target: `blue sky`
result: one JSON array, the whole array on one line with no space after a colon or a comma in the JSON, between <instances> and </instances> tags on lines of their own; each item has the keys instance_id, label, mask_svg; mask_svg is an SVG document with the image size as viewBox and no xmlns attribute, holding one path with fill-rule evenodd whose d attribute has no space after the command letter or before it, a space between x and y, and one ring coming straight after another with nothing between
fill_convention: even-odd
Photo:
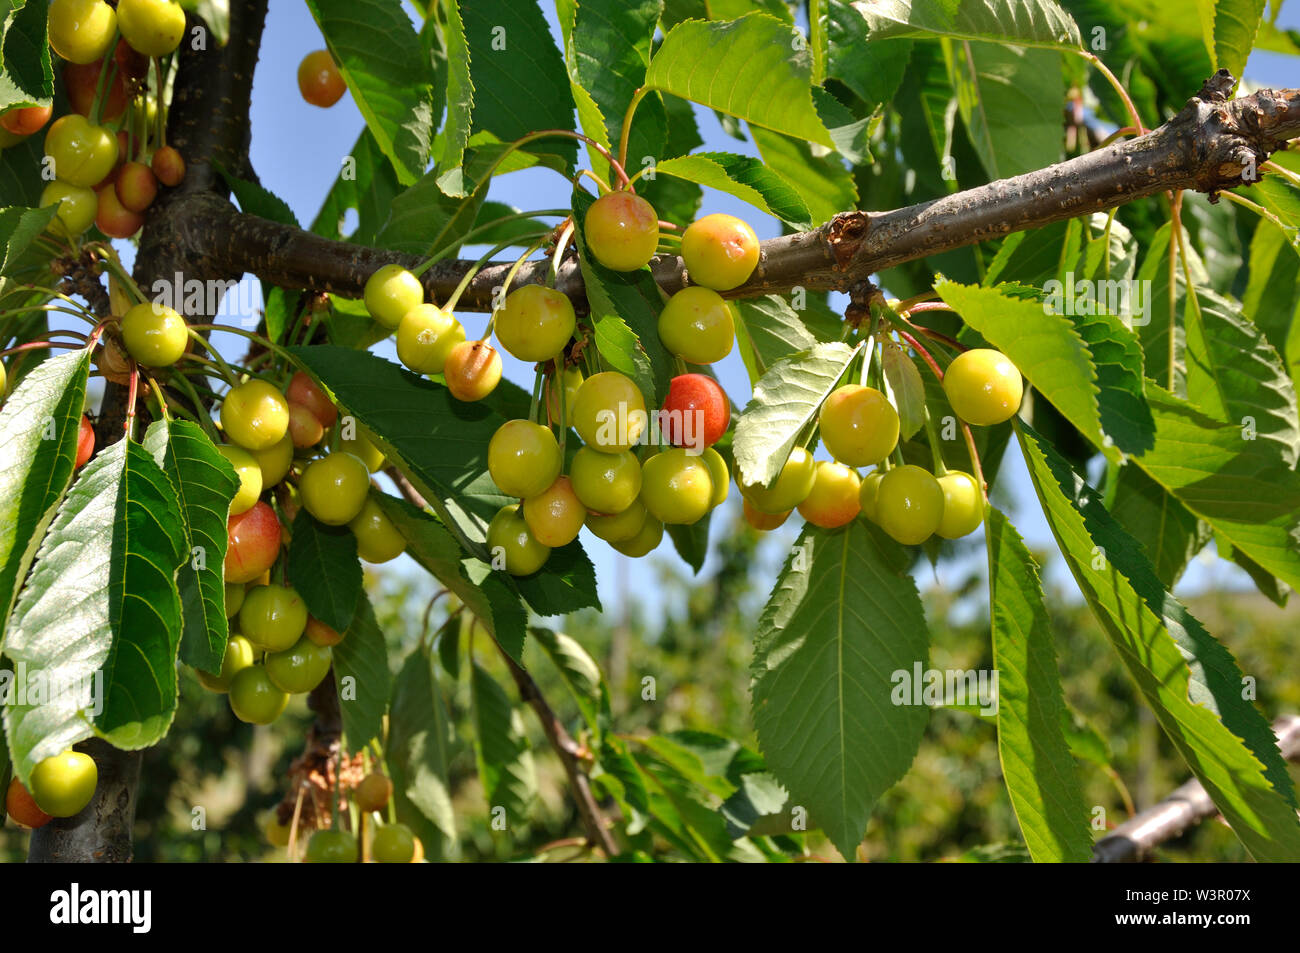
<instances>
[{"instance_id":1,"label":"blue sky","mask_svg":"<svg viewBox=\"0 0 1300 953\"><path fill-rule=\"evenodd\" d=\"M305 4L278 2L270 6L261 59L255 75L252 114L252 161L264 185L285 200L303 223L311 222L364 123L350 95L326 111L303 103L296 86L296 68L303 55L324 45ZM995 502L1007 509L1031 547L1051 550L1054 546L1014 443L1001 470ZM642 593L652 591L658 574L642 560L620 567L627 560L583 531L584 545L596 564L602 599L607 608L617 606L627 585ZM496 180L490 197L523 209L567 206L570 186L566 178L545 170L526 170ZM1189 570L1179 591L1222 586L1249 586L1245 574L1220 560L1200 559ZM780 235L780 224L734 198L706 190L702 213L726 212L747 218L762 238ZM1263 85L1294 85L1296 59L1256 52L1247 69L1247 78ZM765 592L799 527L798 515L769 536L764 548L761 589ZM741 142L723 133L712 111L696 109L706 149L758 155L751 143ZM982 547L968 560L919 572L920 585L954 584L983 565ZM737 404L743 406L750 396L749 382L737 352L715 366L720 379ZM531 390L532 367L503 354L507 377ZM738 516L739 502L734 486L724 512L713 517L714 539ZM1060 560L1047 567L1047 579L1069 594L1078 592ZM689 572L666 541L650 559L667 561ZM487 315L462 314L468 332L482 331ZM243 353L233 336L214 337L214 342L231 353ZM1293 7L1284 13L1279 25L1300 26L1300 16ZM390 341L375 348L379 354L397 360ZM542 3L553 21L553 5ZM414 568L404 556L401 563Z\"/></svg>"}]
</instances>

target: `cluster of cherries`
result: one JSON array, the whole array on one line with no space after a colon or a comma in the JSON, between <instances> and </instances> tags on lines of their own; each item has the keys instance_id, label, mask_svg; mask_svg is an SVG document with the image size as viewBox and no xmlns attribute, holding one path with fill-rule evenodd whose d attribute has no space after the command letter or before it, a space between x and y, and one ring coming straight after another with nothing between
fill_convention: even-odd
<instances>
[{"instance_id":1,"label":"cluster of cherries","mask_svg":"<svg viewBox=\"0 0 1300 953\"><path fill-rule=\"evenodd\" d=\"M782 525L795 508L810 523L827 529L843 526L861 514L880 525L896 542L916 546L934 535L953 540L973 532L983 520L983 489L970 473L946 469L941 458L935 458L936 474L913 464L895 464L891 460L900 435L900 419L894 406L879 389L850 383L831 392L822 405L818 419L821 442L834 460L817 462L805 448L793 448L773 484L767 487L742 485L745 518L756 529L769 530ZM992 349L974 349L961 352L949 365L942 384L957 417L969 424L987 426L1003 422L1018 412L1024 386L1018 371L1004 355ZM863 478L856 468L876 467Z\"/></svg>"},{"instance_id":2,"label":"cluster of cherries","mask_svg":"<svg viewBox=\"0 0 1300 953\"><path fill-rule=\"evenodd\" d=\"M574 540L584 525L624 555L643 556L660 544L665 526L695 524L727 497L730 480L726 463L713 446L729 428L731 403L717 381L708 374L684 373L673 378L661 414L649 415L644 396L630 377L612 370L585 376L579 366L576 315L569 297L552 287L529 283L511 291L488 323L502 349L519 359L547 369L546 423L518 418L501 425L489 444L487 469L500 491L521 501L502 508L488 525L487 542L496 566L518 576L538 571L554 549ZM681 253L692 283L668 298L657 322L663 346L681 362L707 366L728 356L736 340L732 306L718 293L744 284L759 263L759 240L748 223L729 215L709 215L691 224L681 236ZM417 276L397 265L385 265L372 274L365 288L365 305L376 320L395 331L397 355L406 367L421 374L442 374L451 395L463 401L479 400L492 392L501 379L501 355L486 339L471 341L451 310L424 301L424 290ZM587 245L600 264L617 271L635 271L645 266L657 251L660 237L657 213L645 199L625 190L597 198L583 220ZM562 440L571 426L583 440L565 474Z\"/></svg>"},{"instance_id":3,"label":"cluster of cherries","mask_svg":"<svg viewBox=\"0 0 1300 953\"><path fill-rule=\"evenodd\" d=\"M300 506L325 525L349 527L355 537L360 558L375 564L394 559L405 550L405 539L371 496L371 474L383 466L384 458L348 417L341 421L336 407L310 377L297 371L283 393L268 381L252 378L231 388L222 401L219 420L228 442L217 447L235 469L240 482L228 517L228 548L224 566L227 616L238 619L238 632L231 634L219 675L199 674L200 681L213 692L227 692L235 716L253 724L268 724L280 716L292 694L311 692L326 676L332 662L332 649L345 635L310 615L300 595L292 587L271 581L271 570L280 557L286 531L275 508L262 497L278 488L276 500L288 521ZM334 449L321 451L328 431Z\"/></svg>"},{"instance_id":4,"label":"cluster of cherries","mask_svg":"<svg viewBox=\"0 0 1300 953\"><path fill-rule=\"evenodd\" d=\"M369 860L378 863L418 863L424 860L424 846L407 825L396 822L391 799L393 790L392 782L383 773L373 772L366 775L351 791L351 799L363 817L374 815L378 822L369 843ZM336 823L332 827L316 829L311 835L303 858L307 863L354 863L360 860L359 842L355 834ZM288 847L293 833L291 817L287 824L276 815L270 818L266 826L267 837L273 846ZM387 822L382 816L387 808Z\"/></svg>"},{"instance_id":5,"label":"cluster of cherries","mask_svg":"<svg viewBox=\"0 0 1300 953\"><path fill-rule=\"evenodd\" d=\"M52 50L65 61L62 80L72 111L50 123L44 139L45 162L55 177L44 188L39 204L58 206L49 230L62 238L75 239L95 224L108 237L126 238L136 234L161 185L178 186L186 171L180 152L164 143L158 96L148 90L147 77L150 59L169 55L178 47L185 30L185 12L174 0L119 0L115 9L103 0L51 0L47 31ZM0 148L11 146L46 127L52 115L52 105L11 109L0 116Z\"/></svg>"}]
</instances>

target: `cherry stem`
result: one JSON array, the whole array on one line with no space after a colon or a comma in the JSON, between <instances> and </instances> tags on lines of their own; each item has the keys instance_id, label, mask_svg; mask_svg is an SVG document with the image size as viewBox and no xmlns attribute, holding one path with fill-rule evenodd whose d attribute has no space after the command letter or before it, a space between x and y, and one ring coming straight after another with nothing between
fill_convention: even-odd
<instances>
[{"instance_id":1,"label":"cherry stem","mask_svg":"<svg viewBox=\"0 0 1300 953\"><path fill-rule=\"evenodd\" d=\"M1132 125L1142 136L1148 131L1143 124L1132 99L1125 87L1096 54L1088 51L1075 51L1101 72L1122 100L1129 115Z\"/></svg>"},{"instance_id":2,"label":"cherry stem","mask_svg":"<svg viewBox=\"0 0 1300 953\"><path fill-rule=\"evenodd\" d=\"M538 237L538 233L534 232L526 236L519 236L500 243L492 247L469 268L443 306L443 310L449 313L453 312L459 300L477 273L496 255L508 248L518 246L522 241ZM548 230L539 235L543 239L552 232ZM540 247L540 243L531 247L525 257L535 248Z\"/></svg>"},{"instance_id":3,"label":"cherry stem","mask_svg":"<svg viewBox=\"0 0 1300 953\"><path fill-rule=\"evenodd\" d=\"M986 506L988 502L988 488L986 484L978 451L974 439L973 433L969 425L965 421L961 421L965 443L972 463L973 475L979 486Z\"/></svg>"},{"instance_id":4,"label":"cherry stem","mask_svg":"<svg viewBox=\"0 0 1300 953\"><path fill-rule=\"evenodd\" d=\"M631 128L635 112L640 102L649 91L649 87L639 87L635 92L625 112L620 134L619 157L616 167L626 181L626 176L623 169L626 164Z\"/></svg>"},{"instance_id":5,"label":"cherry stem","mask_svg":"<svg viewBox=\"0 0 1300 953\"><path fill-rule=\"evenodd\" d=\"M942 477L948 472L943 460L941 445L937 431L928 406L923 403L923 416L925 428L933 459L933 472L936 477Z\"/></svg>"},{"instance_id":6,"label":"cherry stem","mask_svg":"<svg viewBox=\"0 0 1300 953\"><path fill-rule=\"evenodd\" d=\"M420 263L411 273L418 277L434 264L454 254L461 248L470 243L469 239L483 232L497 227L507 222L536 217L567 217L572 214L570 209L548 209L513 213L476 226L459 238L434 252L431 257Z\"/></svg>"},{"instance_id":7,"label":"cherry stem","mask_svg":"<svg viewBox=\"0 0 1300 953\"><path fill-rule=\"evenodd\" d=\"M897 328L897 332L902 339L920 355L927 364L938 380L942 385L944 373L928 350L913 336L905 330Z\"/></svg>"},{"instance_id":8,"label":"cherry stem","mask_svg":"<svg viewBox=\"0 0 1300 953\"><path fill-rule=\"evenodd\" d=\"M567 137L586 143L594 149L608 161L618 176L621 187L631 190L631 183L623 167L623 163L615 159L608 149L594 139L571 130L557 129L547 129L531 133L516 140L492 163L485 178L490 178L494 171L510 153L535 140L550 137Z\"/></svg>"},{"instance_id":9,"label":"cherry stem","mask_svg":"<svg viewBox=\"0 0 1300 953\"><path fill-rule=\"evenodd\" d=\"M574 234L574 223L571 219L565 223L557 241L548 272L547 287L554 288L557 280L560 263L570 241Z\"/></svg>"},{"instance_id":10,"label":"cherry stem","mask_svg":"<svg viewBox=\"0 0 1300 953\"><path fill-rule=\"evenodd\" d=\"M125 435L128 440L134 439L134 428L136 416L140 374L134 361L132 361L127 412L124 427Z\"/></svg>"},{"instance_id":11,"label":"cherry stem","mask_svg":"<svg viewBox=\"0 0 1300 953\"><path fill-rule=\"evenodd\" d=\"M1249 209L1276 226L1286 232L1288 227L1278 216L1262 206L1244 197L1229 191L1218 192L1219 196L1241 206Z\"/></svg>"},{"instance_id":12,"label":"cherry stem","mask_svg":"<svg viewBox=\"0 0 1300 953\"><path fill-rule=\"evenodd\" d=\"M209 341L196 331L193 327L188 327L188 333L191 339L197 343L213 357L216 366L227 383L232 387L238 385L238 377L220 354L217 349L212 346ZM189 357L203 361L196 354Z\"/></svg>"},{"instance_id":13,"label":"cherry stem","mask_svg":"<svg viewBox=\"0 0 1300 953\"><path fill-rule=\"evenodd\" d=\"M859 385L864 387L867 386L868 376L872 363L876 341L874 323L875 325L875 319L873 315L872 322L872 326L864 348L862 363L859 375Z\"/></svg>"},{"instance_id":14,"label":"cherry stem","mask_svg":"<svg viewBox=\"0 0 1300 953\"><path fill-rule=\"evenodd\" d=\"M604 194L612 191L611 187L590 170L582 168L574 178L573 182L576 187L584 177L589 178L596 183L598 190L598 194ZM636 177L634 175L630 181L634 181Z\"/></svg>"},{"instance_id":15,"label":"cherry stem","mask_svg":"<svg viewBox=\"0 0 1300 953\"><path fill-rule=\"evenodd\" d=\"M1297 186L1300 186L1300 175L1272 160L1263 162L1260 167L1261 171L1274 173L1286 178Z\"/></svg>"},{"instance_id":16,"label":"cherry stem","mask_svg":"<svg viewBox=\"0 0 1300 953\"><path fill-rule=\"evenodd\" d=\"M942 343L954 349L960 353L969 349L957 340L933 329L918 325L913 325L914 329L924 335L934 340Z\"/></svg>"},{"instance_id":17,"label":"cherry stem","mask_svg":"<svg viewBox=\"0 0 1300 953\"><path fill-rule=\"evenodd\" d=\"M1096 147L1098 149L1104 148L1121 138L1127 136L1142 135L1141 131L1134 127L1130 126L1126 126L1118 129L1098 143Z\"/></svg>"},{"instance_id":18,"label":"cherry stem","mask_svg":"<svg viewBox=\"0 0 1300 953\"><path fill-rule=\"evenodd\" d=\"M155 377L151 374L146 376L149 385L159 405L160 412L165 421L170 423L172 419L167 407L167 402Z\"/></svg>"},{"instance_id":19,"label":"cherry stem","mask_svg":"<svg viewBox=\"0 0 1300 953\"><path fill-rule=\"evenodd\" d=\"M17 353L44 348L84 349L84 344L69 342L45 341L33 341L4 350L0 350L0 358L7 357Z\"/></svg>"},{"instance_id":20,"label":"cherry stem","mask_svg":"<svg viewBox=\"0 0 1300 953\"><path fill-rule=\"evenodd\" d=\"M112 71L116 73L116 57L111 57L107 51L101 62L101 68L97 82L95 93L88 119L91 125L100 125L100 113L104 95L105 85L110 73L110 63ZM115 30L107 50L115 50L116 44L121 31Z\"/></svg>"},{"instance_id":21,"label":"cherry stem","mask_svg":"<svg viewBox=\"0 0 1300 953\"><path fill-rule=\"evenodd\" d=\"M530 406L529 417L529 421L536 422L540 403L540 397L546 377L542 369L535 372L535 378Z\"/></svg>"}]
</instances>

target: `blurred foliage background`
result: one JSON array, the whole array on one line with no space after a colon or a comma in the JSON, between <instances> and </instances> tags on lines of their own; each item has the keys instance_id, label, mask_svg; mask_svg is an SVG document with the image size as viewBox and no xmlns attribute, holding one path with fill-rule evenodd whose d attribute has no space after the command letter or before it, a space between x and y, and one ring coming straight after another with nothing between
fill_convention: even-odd
<instances>
[{"instance_id":1,"label":"blurred foliage background","mask_svg":"<svg viewBox=\"0 0 1300 953\"><path fill-rule=\"evenodd\" d=\"M633 736L687 729L711 730L756 748L747 707L751 635L766 592L757 588L784 556L785 529L764 541L728 507L729 526L717 526L717 566L698 580L655 560L620 565L621 611L578 614L555 626L575 638L599 661L609 681L615 731ZM224 698L205 692L186 670L177 722L164 744L144 752L136 834L136 861L198 862L283 861L285 854L267 844L262 823L283 795L288 764L300 753L311 716L299 695L286 716L272 726L255 729L234 719ZM929 861L953 859L984 845L1019 843L1019 834L1000 774L994 720L956 710L935 710L911 772L877 805L859 856L868 861ZM1077 596L1049 589L1059 662L1069 703L1083 727L1074 741L1092 757L1076 759L1090 806L1112 827L1127 818L1126 796L1140 808L1156 802L1189 776L1135 692L1108 643ZM530 709L521 710L536 756L540 793L529 829L492 832L469 740L470 699L465 664L458 681L439 671L458 732L450 772L461 841L446 848L449 859L506 861L565 856L542 848L581 833L561 768ZM1254 592L1219 590L1184 597L1191 609L1234 654L1245 673L1256 678L1260 705L1269 717L1300 711L1300 680L1290 675L1298 606L1279 609ZM980 669L992 666L983 579L977 562L964 581L924 591L933 637L931 666L940 669ZM384 572L366 578L396 665L419 637L436 591L429 578ZM1214 821L1165 846L1159 858L1168 861L1244 861L1250 859L1228 828ZM525 659L548 700L576 736L580 719L552 664L531 644ZM518 699L498 653L461 625L462 645ZM0 861L23 860L28 836L9 821L0 833ZM832 860L838 856L815 832L806 839L810 857ZM436 631L448 614L446 597L434 601L427 622ZM195 807L205 810L206 830L194 830ZM924 586L930 570L922 565L917 575Z\"/></svg>"}]
</instances>

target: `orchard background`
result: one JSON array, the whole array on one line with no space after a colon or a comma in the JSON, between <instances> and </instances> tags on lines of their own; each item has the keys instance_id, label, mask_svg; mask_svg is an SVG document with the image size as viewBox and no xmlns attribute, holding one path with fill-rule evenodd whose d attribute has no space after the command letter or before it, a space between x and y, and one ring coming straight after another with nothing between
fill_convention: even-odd
<instances>
[{"instance_id":1,"label":"orchard background","mask_svg":"<svg viewBox=\"0 0 1300 953\"><path fill-rule=\"evenodd\" d=\"M5 826L5 858L227 860L285 857L270 844L297 810L296 857L316 820L333 811L337 753L370 750L343 772L342 824L357 828L349 785L371 768L394 778L393 813L433 859L1088 859L1094 842L1193 774L1229 823L1193 825L1178 843L1134 845L1181 859L1298 859L1294 790L1268 721L1296 710L1300 685L1287 663L1288 591L1300 577L1297 250L1300 95L1288 88L1300 42L1280 4L1222 1L1191 17L1154 3L845 3L841 2L313 3L199 3L189 12L161 122L188 166L180 185L159 191L136 238L110 243L148 297L184 278L241 284L181 309L191 325L226 324L292 347L287 356L228 331L202 332L223 360L284 382L300 368L317 378L388 456L374 480L408 553L362 574L343 534L321 529L288 492L265 493L293 534L284 565L313 615L343 618L332 676L268 727L249 727L196 678L227 634L218 613L196 623L210 650L195 649L191 603L143 638L120 593L157 593L128 559L106 578L85 579L85 559L138 552L132 515L178 513L190 479L173 471L142 510L73 469L81 400L95 417L99 453L121 439L132 399L136 440L161 416L147 376L204 427L228 386L218 368L188 358L130 382L132 365L108 368L130 284L41 232L43 130L0 151L0 346L21 349L49 330L99 333L93 364L69 346L8 353L0 485L6 517L3 663L106 674L107 716L99 721L5 704L5 777L90 736L100 780L91 806L29 836ZM528 415L534 367L503 352L505 379L482 403L464 404L399 368L397 348L358 300L377 267L446 256L422 274L426 300L441 304L494 244L518 240L466 283L458 314L471 340L483 334L495 290L538 230L559 238L567 212L609 172L629 105L641 87L625 156L637 190L677 227L712 211L742 216L767 240L756 275L733 291L738 347L711 368L736 406L720 451L755 483L775 476L793 443L813 440L819 402L839 380L857 380L866 337L900 327L947 363L957 342L1003 350L1029 384L1018 422L973 429L991 497L995 530L903 547L863 517L835 530L805 526L798 515L763 537L741 517L738 487L703 522L670 532L650 557L632 561L587 533L521 582L484 569L483 529L502 500L486 473L487 438L508 418ZM595 266L584 245L565 239L555 273L604 367L630 373L654 408L679 367L656 335L662 299L684 283L674 254L623 276ZM68 103L62 60L45 46L45 3L28 1L5 16L0 108ZM918 350L887 388L904 421L903 459L967 469L966 443L937 426L952 410ZM892 672L999 672L999 708L890 704ZM1133 280L1144 314L1094 313L1049 302L1053 281ZM302 101L295 78L301 57L324 46L342 66L349 94L325 112ZM147 556L175 547L177 571L198 527L179 520ZM578 130L597 144L554 136L529 140L490 172L509 142L549 128ZM90 320L44 307L57 280ZM144 653L151 676L104 664L126 650ZM512 285L546 281L550 258L537 254ZM54 547L79 535L90 541L78 560L60 560ZM41 593L82 595L41 616ZM932 443L919 419L922 394L937 425Z\"/></svg>"}]
</instances>

